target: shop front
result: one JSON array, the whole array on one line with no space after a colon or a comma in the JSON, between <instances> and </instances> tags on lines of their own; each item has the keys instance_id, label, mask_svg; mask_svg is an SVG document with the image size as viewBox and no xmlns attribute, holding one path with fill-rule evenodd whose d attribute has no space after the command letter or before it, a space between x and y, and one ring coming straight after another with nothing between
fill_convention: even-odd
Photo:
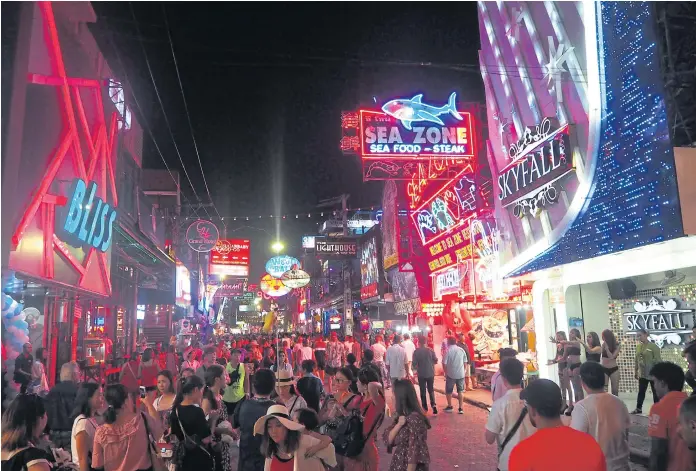
<instances>
[{"instance_id":1,"label":"shop front","mask_svg":"<svg viewBox=\"0 0 696 471\"><path fill-rule=\"evenodd\" d=\"M4 136L2 257L3 289L6 304L14 308L13 316L4 316L3 338L11 347L10 360L25 339L39 344L48 350L48 375L50 384L56 382L62 363L79 359L78 350L87 335L86 313L108 307L112 319L119 318L112 278L112 257L116 227L120 213L117 173L120 146L137 132L123 101L117 102L114 97L121 87L106 63L85 23L97 20L89 3L63 3L42 2L22 5L14 73L8 119L8 134Z\"/></svg>"},{"instance_id":2,"label":"shop front","mask_svg":"<svg viewBox=\"0 0 696 471\"><path fill-rule=\"evenodd\" d=\"M548 361L554 357L556 346L547 339L557 332L577 328L582 334L612 329L620 343L621 392L630 393L638 387L633 375L636 329L647 328L664 353L664 358L683 364L678 352L692 324L693 281L689 281L696 258L696 239L684 237L674 153L669 136L655 32L656 19L653 10L631 3L529 3L520 9L504 3L480 2L481 68L486 90L489 128L496 130L486 143L494 183L495 215L504 243L499 248L499 274L531 288L528 302L522 292L523 306L529 305L534 319L521 330L534 329L535 336L528 335L529 349L537 351L539 377L558 379L557 366ZM526 68L548 63L546 77L527 76ZM511 75L494 72L504 67ZM642 101L639 107L630 106L634 100Z\"/></svg>"}]
</instances>

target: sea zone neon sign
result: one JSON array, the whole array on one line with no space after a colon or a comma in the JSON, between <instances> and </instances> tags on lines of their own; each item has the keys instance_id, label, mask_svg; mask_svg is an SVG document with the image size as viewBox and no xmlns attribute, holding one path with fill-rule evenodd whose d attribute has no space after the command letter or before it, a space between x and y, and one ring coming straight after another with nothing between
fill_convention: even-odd
<instances>
[{"instance_id":1,"label":"sea zone neon sign","mask_svg":"<svg viewBox=\"0 0 696 471\"><path fill-rule=\"evenodd\" d=\"M380 159L386 157L390 157L394 159L418 159L435 157L440 158L447 156L464 157L472 157L474 153L474 146L472 130L472 118L469 112L455 111L461 119L454 118L451 113L438 117L439 122L431 121L430 125L412 125L408 128L397 118L383 112L368 110L360 110L360 138L361 154L364 159Z\"/></svg>"},{"instance_id":2,"label":"sea zone neon sign","mask_svg":"<svg viewBox=\"0 0 696 471\"><path fill-rule=\"evenodd\" d=\"M411 214L412 221L417 230L423 245L428 244L462 224L476 211L476 186L467 169L463 171Z\"/></svg>"},{"instance_id":3,"label":"sea zone neon sign","mask_svg":"<svg viewBox=\"0 0 696 471\"><path fill-rule=\"evenodd\" d=\"M97 192L97 186L96 182L90 182L89 186L80 178L76 178L71 187L71 195L69 209L65 214L63 228L63 240L76 247L90 246L102 252L107 251L112 244L113 224L117 216L116 210L100 198L95 196Z\"/></svg>"}]
</instances>

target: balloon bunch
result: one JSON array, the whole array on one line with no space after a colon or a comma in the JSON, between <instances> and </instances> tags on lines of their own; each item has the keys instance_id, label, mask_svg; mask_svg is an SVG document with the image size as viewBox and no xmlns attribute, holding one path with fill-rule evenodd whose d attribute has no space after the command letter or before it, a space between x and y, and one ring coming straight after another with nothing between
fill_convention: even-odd
<instances>
[{"instance_id":1,"label":"balloon bunch","mask_svg":"<svg viewBox=\"0 0 696 471\"><path fill-rule=\"evenodd\" d=\"M7 384L10 385L7 397L10 401L16 396L19 389L17 384L12 381L14 374L14 366L16 357L22 352L23 345L30 341L28 333L28 324L25 320L25 314L23 311L23 304L16 301L10 296L2 293L2 311L1 315L2 325L6 332L5 339L6 357L5 368ZM3 282L3 287L7 284Z\"/></svg>"}]
</instances>

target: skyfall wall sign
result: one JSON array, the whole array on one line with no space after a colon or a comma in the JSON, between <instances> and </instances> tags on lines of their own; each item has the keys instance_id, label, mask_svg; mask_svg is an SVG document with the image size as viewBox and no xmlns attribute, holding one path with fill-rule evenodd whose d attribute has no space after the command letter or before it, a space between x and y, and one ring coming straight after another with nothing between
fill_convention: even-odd
<instances>
[{"instance_id":1,"label":"skyfall wall sign","mask_svg":"<svg viewBox=\"0 0 696 471\"><path fill-rule=\"evenodd\" d=\"M343 259L356 258L358 251L357 242L352 239L334 239L320 238L316 238L315 247L316 255L320 258Z\"/></svg>"},{"instance_id":2,"label":"skyfall wall sign","mask_svg":"<svg viewBox=\"0 0 696 471\"><path fill-rule=\"evenodd\" d=\"M538 189L559 179L574 170L567 124L559 127L554 128L551 120L547 118L533 130L528 129L518 143L511 146L510 153L511 162L500 170L498 178L499 197L503 206L511 205Z\"/></svg>"},{"instance_id":3,"label":"skyfall wall sign","mask_svg":"<svg viewBox=\"0 0 696 471\"><path fill-rule=\"evenodd\" d=\"M677 300L672 299L661 301L654 297L648 303L642 302L634 303L635 312L624 313L624 329L627 335L635 335L642 329L647 330L651 338L660 348L666 343L677 345L684 343L682 335L690 334L694 324L694 309L679 309Z\"/></svg>"},{"instance_id":4,"label":"skyfall wall sign","mask_svg":"<svg viewBox=\"0 0 696 471\"><path fill-rule=\"evenodd\" d=\"M77 177L73 182L69 191L70 199L68 210L63 212L64 223L59 227L60 237L69 244L75 247L91 246L102 252L107 251L112 244L113 224L117 216L116 210L96 196L97 192L97 184L93 182L88 183Z\"/></svg>"}]
</instances>

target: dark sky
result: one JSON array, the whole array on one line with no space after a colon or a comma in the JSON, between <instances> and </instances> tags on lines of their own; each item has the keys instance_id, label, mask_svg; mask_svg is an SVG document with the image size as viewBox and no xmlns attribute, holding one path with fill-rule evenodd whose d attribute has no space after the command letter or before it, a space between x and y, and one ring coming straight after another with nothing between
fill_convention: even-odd
<instances>
[{"instance_id":1,"label":"dark sky","mask_svg":"<svg viewBox=\"0 0 696 471\"><path fill-rule=\"evenodd\" d=\"M183 161L200 198L207 199L190 133L164 22L164 4L202 164L213 199L222 216L292 214L311 211L320 199L351 193L350 207L380 205L382 182L363 183L359 158L342 155L339 147L341 111L377 105L390 99L422 92L429 102L445 102L451 91L458 91L460 101L483 101L483 89L477 65L479 45L476 2L360 3L323 2L309 3L175 2L156 3L132 2L153 73ZM120 69L112 48L112 36L142 110L170 167L181 167L157 99L128 2L94 2L99 19L93 30L115 71ZM145 167L164 167L148 138L143 158ZM182 189L191 198L191 191L182 173ZM274 227L266 222L247 235Z\"/></svg>"}]
</instances>

